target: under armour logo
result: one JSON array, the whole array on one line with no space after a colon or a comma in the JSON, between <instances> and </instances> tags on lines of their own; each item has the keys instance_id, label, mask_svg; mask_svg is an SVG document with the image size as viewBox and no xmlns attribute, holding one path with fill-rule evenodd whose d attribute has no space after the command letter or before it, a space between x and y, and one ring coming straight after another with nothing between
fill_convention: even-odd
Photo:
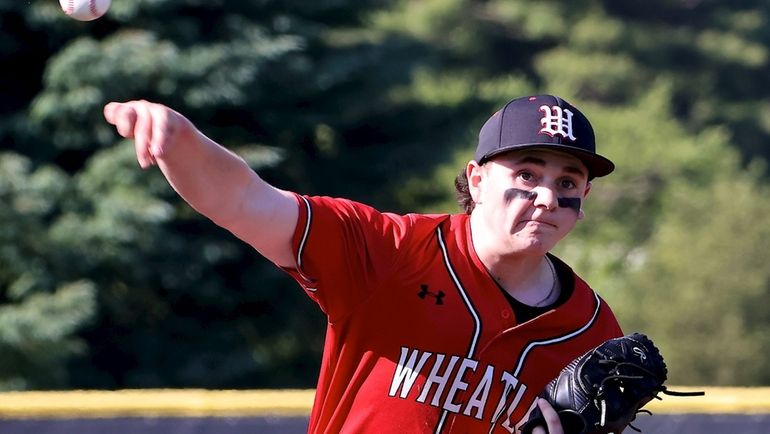
<instances>
[{"instance_id":1,"label":"under armour logo","mask_svg":"<svg viewBox=\"0 0 770 434\"><path fill-rule=\"evenodd\" d=\"M572 124L573 113L568 109L563 109L558 106L552 106L543 105L539 109L544 115L540 122L542 126L539 132L542 133L547 134L552 137L559 135L574 141L577 138L573 135Z\"/></svg>"},{"instance_id":2,"label":"under armour logo","mask_svg":"<svg viewBox=\"0 0 770 434\"><path fill-rule=\"evenodd\" d=\"M634 353L635 354L640 358L641 362L645 362L646 358L647 358L645 352L641 348L637 347L633 347L632 350Z\"/></svg>"},{"instance_id":3,"label":"under armour logo","mask_svg":"<svg viewBox=\"0 0 770 434\"><path fill-rule=\"evenodd\" d=\"M420 285L421 291L417 294L421 299L425 299L427 296L434 297L436 305L444 305L443 299L446 294L440 290L436 293L430 291L427 284Z\"/></svg>"}]
</instances>

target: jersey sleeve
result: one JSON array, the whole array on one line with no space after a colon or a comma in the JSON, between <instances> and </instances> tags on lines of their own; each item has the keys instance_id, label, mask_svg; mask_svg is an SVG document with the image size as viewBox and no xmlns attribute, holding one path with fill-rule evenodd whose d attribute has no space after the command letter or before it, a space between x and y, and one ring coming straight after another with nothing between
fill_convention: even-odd
<instances>
[{"instance_id":1,"label":"jersey sleeve","mask_svg":"<svg viewBox=\"0 0 770 434\"><path fill-rule=\"evenodd\" d=\"M345 199L296 195L300 213L292 244L296 266L284 269L299 283L311 299L316 302L332 321L342 318L375 291L379 290L400 265L412 224L411 217L380 212L369 206Z\"/></svg>"}]
</instances>

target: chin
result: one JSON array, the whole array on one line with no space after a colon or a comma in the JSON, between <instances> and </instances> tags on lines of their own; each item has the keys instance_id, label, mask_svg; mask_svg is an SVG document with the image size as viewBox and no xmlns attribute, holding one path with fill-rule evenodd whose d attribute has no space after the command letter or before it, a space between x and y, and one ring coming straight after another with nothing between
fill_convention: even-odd
<instances>
[{"instance_id":1,"label":"chin","mask_svg":"<svg viewBox=\"0 0 770 434\"><path fill-rule=\"evenodd\" d=\"M518 243L514 246L510 246L509 252L511 255L522 256L543 256L550 251L553 245L540 242L534 242L525 244Z\"/></svg>"}]
</instances>

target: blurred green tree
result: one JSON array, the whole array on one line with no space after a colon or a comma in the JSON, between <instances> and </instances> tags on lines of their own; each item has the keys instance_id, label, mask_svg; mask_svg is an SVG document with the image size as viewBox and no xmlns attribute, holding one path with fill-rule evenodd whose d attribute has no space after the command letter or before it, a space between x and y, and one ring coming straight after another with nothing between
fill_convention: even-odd
<instances>
[{"instance_id":1,"label":"blurred green tree","mask_svg":"<svg viewBox=\"0 0 770 434\"><path fill-rule=\"evenodd\" d=\"M597 181L586 206L587 218L558 251L613 305L626 327L649 332L665 349L674 382L714 384L769 384L770 366L756 350L770 319L760 302L770 287L765 267L768 224L761 221L768 207L766 166L770 111L767 86L768 6L757 0L736 3L658 0L651 2L485 0L269 0L236 2L180 0L115 0L107 16L86 24L66 18L54 1L0 2L0 145L2 238L0 244L0 346L9 356L0 363L0 388L247 387L313 387L323 340L323 316L286 275L181 202L156 171L141 172L129 143L119 141L100 113L106 101L142 98L163 102L190 117L202 131L244 156L261 175L281 188L357 199L391 211L457 211L451 181L471 156L477 130L492 111L514 96L536 92L558 93L580 106L594 122L601 151L618 163L616 174Z\"/></svg>"},{"instance_id":2,"label":"blurred green tree","mask_svg":"<svg viewBox=\"0 0 770 434\"><path fill-rule=\"evenodd\" d=\"M50 388L63 386L69 378L65 363L73 357L86 353L87 343L75 333L94 319L97 310L94 283L85 276L79 276L69 273L70 252L60 249L49 225L51 219L61 207L67 189L66 176L59 170L49 166L33 169L28 159L13 153L3 152L0 156L0 228L0 280L3 289L0 298L0 389Z\"/></svg>"}]
</instances>

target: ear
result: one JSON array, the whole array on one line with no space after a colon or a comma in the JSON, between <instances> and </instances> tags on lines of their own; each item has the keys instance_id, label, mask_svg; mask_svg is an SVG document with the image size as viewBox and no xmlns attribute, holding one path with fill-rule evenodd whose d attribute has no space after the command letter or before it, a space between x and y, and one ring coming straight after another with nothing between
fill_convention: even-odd
<instances>
[{"instance_id":1,"label":"ear","mask_svg":"<svg viewBox=\"0 0 770 434\"><path fill-rule=\"evenodd\" d=\"M474 160L468 162L466 169L466 175L468 182L468 187L470 195L474 202L478 204L480 202L481 194L481 186L484 176L482 167Z\"/></svg>"},{"instance_id":2,"label":"ear","mask_svg":"<svg viewBox=\"0 0 770 434\"><path fill-rule=\"evenodd\" d=\"M581 208L578 213L578 220L581 220L585 218L585 213L582 208L582 205L585 204L585 200L587 197L591 189L592 185L593 184L589 181L586 185L583 196L583 200L581 202Z\"/></svg>"}]
</instances>

